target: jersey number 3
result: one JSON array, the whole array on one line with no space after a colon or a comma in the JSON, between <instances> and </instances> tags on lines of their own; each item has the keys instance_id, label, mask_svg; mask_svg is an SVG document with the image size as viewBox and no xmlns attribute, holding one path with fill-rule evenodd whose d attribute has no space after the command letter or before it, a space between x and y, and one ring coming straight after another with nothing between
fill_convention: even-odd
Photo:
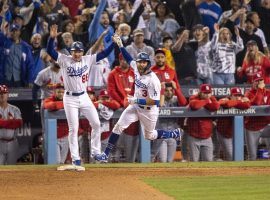
<instances>
[{"instance_id":1,"label":"jersey number 3","mask_svg":"<svg viewBox=\"0 0 270 200\"><path fill-rule=\"evenodd\" d=\"M82 77L82 82L84 83L88 81L89 76L88 72L87 74L83 74Z\"/></svg>"},{"instance_id":2,"label":"jersey number 3","mask_svg":"<svg viewBox=\"0 0 270 200\"><path fill-rule=\"evenodd\" d=\"M148 95L147 90L142 90L142 95L143 97L147 97L147 93Z\"/></svg>"}]
</instances>

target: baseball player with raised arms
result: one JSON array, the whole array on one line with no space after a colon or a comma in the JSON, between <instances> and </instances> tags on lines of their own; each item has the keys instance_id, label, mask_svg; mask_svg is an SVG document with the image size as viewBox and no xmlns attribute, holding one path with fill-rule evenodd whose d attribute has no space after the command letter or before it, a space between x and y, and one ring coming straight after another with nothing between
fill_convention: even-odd
<instances>
[{"instance_id":1,"label":"baseball player with raised arms","mask_svg":"<svg viewBox=\"0 0 270 200\"><path fill-rule=\"evenodd\" d=\"M63 98L64 108L69 128L69 143L72 161L72 165L66 166L62 166L58 167L58 170L70 170L83 171L86 169L81 166L81 160L79 154L78 139L79 117L78 118L79 112L86 117L90 124L92 128L91 139L91 153L93 157L98 154L100 154L101 149L100 136L100 122L98 114L95 107L87 94L86 89L90 70L93 64L102 59L106 57L114 48L114 42L108 48L97 54L87 55L83 56L84 52L84 48L82 43L77 41L72 44L71 49L71 55L69 56L62 54L58 53L54 48L54 39L58 36L57 25L52 25L50 31L50 37L48 42L47 51L50 56L59 63L59 65L62 69L62 75L65 89L65 93Z\"/></svg>"},{"instance_id":2,"label":"baseball player with raised arms","mask_svg":"<svg viewBox=\"0 0 270 200\"><path fill-rule=\"evenodd\" d=\"M130 105L124 110L120 117L120 118L114 127L106 148L103 153L95 156L96 161L102 162L104 163L108 162L108 155L115 145L120 135L130 124L139 120L143 127L144 133L144 137L149 140L152 140L160 138L173 138L180 139L183 132L180 128L170 131L159 130L155 130L156 123L159 115L159 107L161 88L161 84L158 78L155 73L150 70L151 64L150 59L148 54L144 52L139 53L135 62L130 55L123 46L122 42L119 36L115 35L113 38L114 42L118 45L122 54L129 65L134 69L135 79L135 89L134 96L128 96L128 101Z\"/></svg>"}]
</instances>

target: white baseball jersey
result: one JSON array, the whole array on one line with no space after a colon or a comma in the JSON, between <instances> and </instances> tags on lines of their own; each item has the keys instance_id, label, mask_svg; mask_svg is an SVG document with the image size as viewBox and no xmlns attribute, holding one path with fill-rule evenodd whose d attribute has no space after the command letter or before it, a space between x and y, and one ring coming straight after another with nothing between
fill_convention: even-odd
<instances>
[{"instance_id":1,"label":"white baseball jersey","mask_svg":"<svg viewBox=\"0 0 270 200\"><path fill-rule=\"evenodd\" d=\"M62 83L63 82L62 77L61 68L59 72L56 72L51 69L51 66L40 71L37 76L35 81L33 82L37 85L41 87L41 99L43 99L47 98L53 94L53 86L58 83Z\"/></svg>"},{"instance_id":2,"label":"white baseball jersey","mask_svg":"<svg viewBox=\"0 0 270 200\"><path fill-rule=\"evenodd\" d=\"M96 64L96 54L82 56L81 61L79 62L73 60L71 56L64 55L59 53L57 61L60 66L61 66L62 70L62 74L65 90L72 92L81 92L86 91L86 89L89 77L89 72L92 66L92 65Z\"/></svg>"},{"instance_id":3,"label":"white baseball jersey","mask_svg":"<svg viewBox=\"0 0 270 200\"><path fill-rule=\"evenodd\" d=\"M3 120L12 119L22 119L21 114L21 112L19 108L13 105L9 104L8 103L8 107L4 109L5 108L0 107L0 119L5 119ZM5 139L12 139L16 136L18 129L10 129L0 128L0 138Z\"/></svg>"},{"instance_id":4,"label":"white baseball jersey","mask_svg":"<svg viewBox=\"0 0 270 200\"><path fill-rule=\"evenodd\" d=\"M135 89L134 96L138 98L139 99L147 99L147 97L148 97L153 100L160 100L160 96L161 86L160 80L158 78L155 73L151 72L145 75L141 76L137 68L137 66L136 61L132 61L130 64L133 69L134 69L135 77Z\"/></svg>"},{"instance_id":5,"label":"white baseball jersey","mask_svg":"<svg viewBox=\"0 0 270 200\"><path fill-rule=\"evenodd\" d=\"M99 61L91 67L89 75L88 86L101 87L105 87L107 86L108 78L109 74L111 70L110 69L110 64L107 58L105 58Z\"/></svg>"}]
</instances>

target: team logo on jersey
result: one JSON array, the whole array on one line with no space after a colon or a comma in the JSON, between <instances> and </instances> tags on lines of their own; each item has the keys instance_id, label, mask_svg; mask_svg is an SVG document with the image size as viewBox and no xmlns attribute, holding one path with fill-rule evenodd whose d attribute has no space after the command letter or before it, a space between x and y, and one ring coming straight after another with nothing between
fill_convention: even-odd
<instances>
[{"instance_id":1,"label":"team logo on jersey","mask_svg":"<svg viewBox=\"0 0 270 200\"><path fill-rule=\"evenodd\" d=\"M135 81L134 80L132 76L128 76L129 83L130 81L131 83Z\"/></svg>"},{"instance_id":2,"label":"team logo on jersey","mask_svg":"<svg viewBox=\"0 0 270 200\"><path fill-rule=\"evenodd\" d=\"M78 76L81 77L82 76L85 71L86 73L87 68L88 69L87 65L83 66L83 67L76 70L76 69L72 67L68 67L67 70L67 74L72 77L74 76Z\"/></svg>"},{"instance_id":3,"label":"team logo on jersey","mask_svg":"<svg viewBox=\"0 0 270 200\"><path fill-rule=\"evenodd\" d=\"M140 80L135 77L135 84L137 87L147 89L147 87L144 83L140 82L142 81Z\"/></svg>"}]
</instances>

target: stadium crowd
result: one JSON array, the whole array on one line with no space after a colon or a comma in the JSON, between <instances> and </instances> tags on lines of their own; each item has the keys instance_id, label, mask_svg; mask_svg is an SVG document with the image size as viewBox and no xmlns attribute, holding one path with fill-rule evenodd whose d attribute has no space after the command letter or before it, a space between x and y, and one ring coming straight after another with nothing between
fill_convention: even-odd
<instances>
[{"instance_id":1,"label":"stadium crowd","mask_svg":"<svg viewBox=\"0 0 270 200\"><path fill-rule=\"evenodd\" d=\"M92 54L101 51L112 44L111 38L115 32L120 35L123 44L134 59L141 52L146 52L150 57L152 68L160 80L162 88L160 107L188 106L193 110L204 108L210 111L215 111L221 107L246 109L253 105L270 105L270 92L264 85L270 83L270 0L128 0L0 0L0 84L8 88L23 87L32 88L33 105L36 110L40 109L42 129L44 133L44 108L52 111L63 109L62 102L64 91L61 69L57 62L50 57L46 50L50 27L57 24L59 32L56 44L58 52L69 55L71 46L74 41L81 41L84 45L85 53ZM195 161L232 160L232 118L192 118L172 120L160 119L157 128L174 129L180 126L185 130L181 143L173 139L160 139L152 143L152 162L172 162L178 145L181 145L182 160ZM88 83L87 91L101 118L101 131L102 149L105 146L115 121L111 118L116 109L128 107L127 96L134 94L134 72L124 59L119 49L115 47L108 57L97 62L85 79ZM110 162L138 162L139 134L139 123L135 122L127 128L121 136L110 158ZM269 149L270 137L269 127L270 119L266 117L247 117L245 121L245 133L249 160L257 160L257 148L263 134L266 142ZM64 119L58 122L58 163L64 163L68 161L67 123ZM80 119L80 153L84 162L92 162L89 155L91 126L86 122ZM251 90L244 95L238 87L232 87L229 96L220 100L212 95L212 85L234 85L236 84L251 84ZM10 129L4 122L4 96L8 91L0 86L0 144L11 142L15 134L7 136L3 129ZM200 92L188 99L182 94L181 85L197 85ZM9 164L3 155L8 153L0 146L0 164ZM37 96L40 89L41 97Z\"/></svg>"}]
</instances>

